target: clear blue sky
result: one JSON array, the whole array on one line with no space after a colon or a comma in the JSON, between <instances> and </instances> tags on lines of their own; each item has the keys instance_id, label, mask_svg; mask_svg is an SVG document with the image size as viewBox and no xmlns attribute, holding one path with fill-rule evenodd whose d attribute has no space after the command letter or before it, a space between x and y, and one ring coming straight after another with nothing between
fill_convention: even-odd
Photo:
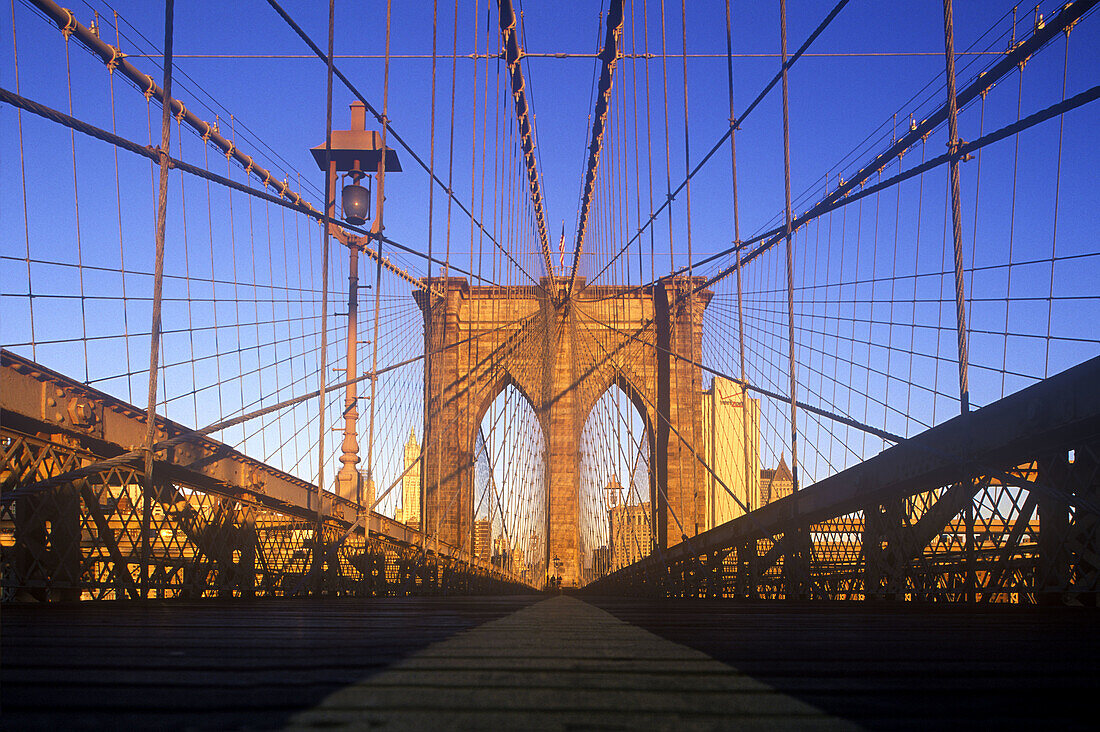
<instances>
[{"instance_id":1,"label":"clear blue sky","mask_svg":"<svg viewBox=\"0 0 1100 732\"><path fill-rule=\"evenodd\" d=\"M891 192L800 233L795 263L803 293L800 343L807 368L800 397L905 435L953 414L954 306L904 304L910 298L951 299L950 279L911 278L895 291L869 279L942 270L946 170L926 175L923 199L915 182ZM1055 290L1079 298L1054 305L1052 359L1035 340L1005 338L1003 333L1045 333L1050 268L1000 266L1012 262L1049 257L1058 190L1058 256L1095 254L1099 204L1096 103L1066 116L1059 172L1057 119L1023 134L1015 164L1012 139L989 148L982 160L963 165L966 264L996 265L971 274L972 360L990 367L971 374L978 405L1096 354L1096 257L1058 263ZM901 131L912 112L919 120L943 101L942 6L937 2L899 4L853 0L809 50L790 74L792 184L798 213L818 199L827 176L831 188L889 142L894 115ZM238 144L264 164L301 181L306 197L319 206L323 181L307 150L324 138L324 67L265 2L176 3L177 96L204 119L236 117ZM22 259L29 239L32 257L76 262L73 154L68 133L52 124L23 115L23 167L15 114L0 110L0 254ZM567 250L572 248L584 167L597 60L531 58L523 65L534 110L549 229L554 245L564 221ZM128 269L152 269L149 164L120 153L124 233L120 238L112 153L106 144L76 139L82 259L116 267L123 248ZM780 97L776 87L737 135L742 237L775 225L784 207ZM959 134L969 140L1017 118L1062 98L1063 39L1028 63L1021 84L1012 74L987 98L984 121L978 103L963 111ZM778 3L736 2L733 25L735 108L744 108L779 68ZM67 112L66 55L59 31L21 3L15 3L21 93ZM520 3L524 47L531 52L593 53L599 43L601 3L539 3ZM769 311L770 291L786 284L779 256L763 257L748 285L760 293L751 326L759 336L749 380L785 394L785 311ZM430 152L431 60L395 58L391 63L389 113L393 126L425 160ZM728 247L732 239L729 154L724 148L692 183L692 228L695 258ZM724 58L687 60L691 155L696 160L724 131L729 113ZM1011 2L958 2L955 21L960 86L993 58L961 52L1006 49L1013 7ZM423 252L427 245L428 177L404 154L405 172L387 181L387 235ZM471 193L471 123L484 109L472 100L474 61L459 59L456 78L454 188L464 202L479 198L480 182ZM382 54L385 47L385 5L337 2L336 54ZM111 129L108 77L100 62L71 47L72 107L77 118ZM126 51L136 65L160 79L156 54L164 29L160 3L119 3ZM111 335L120 333L118 309L91 301L84 310L71 297L53 305L37 301L36 335L78 332L81 318ZM122 343L116 338L93 344L86 360L79 343L40 349L39 360L80 378L121 373ZM3 344L28 343L30 335L25 265L6 258L2 265ZM1100 60L1100 25L1091 15L1069 35L1067 96L1096 85ZM731 281L724 281L710 312L703 359L718 369L736 373ZM391 54L431 54L431 3L394 3ZM688 53L725 54L724 3L688 3ZM400 282L384 290L394 303L387 325L396 344L381 362L416 354L417 313ZM843 432L820 440L806 472L819 477L882 446ZM667 60L672 185L684 176L684 91L679 57ZM451 62L441 58L437 70L435 167L446 180L451 114ZM181 273L186 264L176 244L207 224L203 187L186 183L191 232L185 236L177 208L170 212L169 272ZM141 94L125 83L116 83L118 133L143 143L149 140L147 109ZM660 60L650 61L655 200L660 203L665 184ZM486 3L459 2L458 54L485 53ZM787 46L792 53L832 7L832 2L791 2ZM337 64L376 106L382 107L382 61L345 58ZM169 412L182 421L202 424L249 403L218 392L232 407L193 399ZM319 44L327 37L327 12L319 2L286 2L287 10ZM207 269L224 267L226 200L216 192L210 238ZM79 288L76 271L34 266L35 290L72 294ZM785 450L782 404L763 410L765 464ZM15 89L10 10L2 11L0 84ZM465 266L472 245L468 219L452 210L451 250ZM265 242L294 221L260 206L253 222ZM673 205L675 264L687 264L685 201ZM627 2L626 50L642 51L641 1ZM453 4L440 3L438 50L449 56L455 15ZM666 2L668 52L682 50L679 2ZM142 404L142 374L100 386ZM109 6L92 1L74 9L85 26L99 9L106 37L113 38ZM395 405L392 454L420 407ZM669 271L667 221L655 225L657 275ZM299 222L300 261L320 257L316 230ZM435 196L435 253L448 241L445 198ZM350 92L334 83L334 128L346 127ZM173 373L168 393L183 393L214 377ZM648 2L650 53L660 52L659 1ZM623 60L615 84L630 85L645 78L641 64ZM85 289L117 290L117 278L85 271ZM125 311L134 331L147 329L148 309L135 301ZM633 283L650 278L647 237L640 276L635 265L615 281ZM512 110L492 87L488 112L506 124ZM133 371L147 360L147 340L131 339ZM221 321L263 319L260 311L234 312L222 303ZM496 61L477 62L479 91L487 67L495 84L503 80ZM202 146L192 137L184 140L183 158L202 163ZM427 270L415 256L399 255L394 260L419 276ZM847 341L840 320L857 338L890 345L876 350ZM917 333L885 325L889 320L934 325ZM1019 9L1019 36L1031 31L1035 13ZM179 361L188 344L171 341L165 359ZM181 327L186 311L169 307L167 327ZM928 139L929 157L945 150L941 132ZM284 261L260 247L259 268ZM490 22L490 51L499 47L494 8ZM148 289L148 277L129 280L130 291ZM910 350L942 357L926 362L902 353ZM608 235L592 245L606 261ZM637 227L633 201L623 231ZM1017 182L1014 220L1009 220L1013 180ZM30 194L25 223L21 176ZM236 223L237 239L257 237ZM1007 315L999 297L1018 300ZM855 278L865 285L825 288ZM239 220L248 202L232 200ZM642 191L642 218L653 204ZM1043 3L1048 18L1061 3ZM612 128L634 136L633 124Z\"/></svg>"}]
</instances>

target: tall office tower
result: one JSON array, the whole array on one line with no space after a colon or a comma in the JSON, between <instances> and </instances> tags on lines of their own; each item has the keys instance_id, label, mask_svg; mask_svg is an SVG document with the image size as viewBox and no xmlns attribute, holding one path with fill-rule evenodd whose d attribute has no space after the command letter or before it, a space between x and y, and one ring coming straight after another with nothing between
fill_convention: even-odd
<instances>
[{"instance_id":1,"label":"tall office tower","mask_svg":"<svg viewBox=\"0 0 1100 732\"><path fill-rule=\"evenodd\" d=\"M365 471L361 471L360 476L362 483L362 507L366 510L373 510L374 503L376 499L376 486L373 478L369 477Z\"/></svg>"},{"instance_id":2,"label":"tall office tower","mask_svg":"<svg viewBox=\"0 0 1100 732\"><path fill-rule=\"evenodd\" d=\"M409 438L404 447L404 463L405 473L402 479L402 506L397 509L396 520L416 529L420 528L421 469L418 463L421 450L414 429L410 428Z\"/></svg>"},{"instance_id":3,"label":"tall office tower","mask_svg":"<svg viewBox=\"0 0 1100 732\"><path fill-rule=\"evenodd\" d=\"M652 538L650 502L646 501L638 504L620 504L609 509L609 516L611 539L611 563L614 570L633 563L649 555L652 548Z\"/></svg>"},{"instance_id":4,"label":"tall office tower","mask_svg":"<svg viewBox=\"0 0 1100 732\"><path fill-rule=\"evenodd\" d=\"M492 531L492 525L490 520L486 519L479 519L474 522L473 535L473 554L477 557L487 562L491 560L492 543L491 539Z\"/></svg>"},{"instance_id":5,"label":"tall office tower","mask_svg":"<svg viewBox=\"0 0 1100 732\"><path fill-rule=\"evenodd\" d=\"M705 478L707 504L705 529L711 529L743 514L739 501L751 510L761 506L759 486L760 478L759 460L760 414L759 400L747 397L742 386L735 382L721 377L714 377L711 388L702 393L702 427L704 459L714 472L706 471ZM731 490L737 499L730 495Z\"/></svg>"}]
</instances>

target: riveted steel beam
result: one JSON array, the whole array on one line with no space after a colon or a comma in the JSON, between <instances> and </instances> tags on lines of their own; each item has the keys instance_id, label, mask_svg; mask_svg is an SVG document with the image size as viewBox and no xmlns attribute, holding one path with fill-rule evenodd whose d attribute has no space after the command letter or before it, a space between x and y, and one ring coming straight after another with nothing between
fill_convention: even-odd
<instances>
[{"instance_id":1,"label":"riveted steel beam","mask_svg":"<svg viewBox=\"0 0 1100 732\"><path fill-rule=\"evenodd\" d=\"M0 351L0 422L4 428L28 434L63 436L69 442L76 441L95 456L121 456L144 442L146 414L143 410L7 350ZM310 498L317 493L314 485L249 457L222 443L165 418L157 417L156 443L170 442L171 447L155 450L155 468L159 477L211 493L235 498L290 516L311 519L315 516ZM424 537L421 532L372 511L360 525L359 530L424 552L448 558L507 581L520 582L519 577L474 556L458 547ZM325 522L346 529L356 524L360 509L355 503L328 492L321 492L321 513ZM19 494L20 486L5 492L5 499ZM127 462L140 470L140 455Z\"/></svg>"},{"instance_id":2,"label":"riveted steel beam","mask_svg":"<svg viewBox=\"0 0 1100 732\"><path fill-rule=\"evenodd\" d=\"M705 553L783 534L793 526L806 526L842 517L868 506L904 498L929 489L983 476L1002 481L1006 478L998 472L1006 465L1023 465L1048 452L1084 444L1100 435L1100 393L1094 385L1100 380L1100 357L1096 357L975 411L955 417L854 466L804 488L794 502L791 495L694 537L692 542L675 545L660 556L652 555L597 582L595 587L614 584L620 575L664 572L679 562L688 562ZM1062 496L1060 500L1076 503L1092 513L1095 508L1083 496ZM1057 492L1060 487L1043 481L1028 483L1035 492Z\"/></svg>"}]
</instances>

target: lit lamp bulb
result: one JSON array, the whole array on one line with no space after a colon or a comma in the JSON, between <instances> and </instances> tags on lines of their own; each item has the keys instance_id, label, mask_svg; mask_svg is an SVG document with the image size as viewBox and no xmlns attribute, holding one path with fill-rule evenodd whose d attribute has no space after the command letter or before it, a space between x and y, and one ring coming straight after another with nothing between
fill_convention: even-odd
<instances>
[{"instance_id":1,"label":"lit lamp bulb","mask_svg":"<svg viewBox=\"0 0 1100 732\"><path fill-rule=\"evenodd\" d=\"M366 175L356 168L349 172L354 182L344 186L342 193L342 209L345 221L355 226L364 225L370 216L370 191L365 187L359 184L359 180Z\"/></svg>"}]
</instances>

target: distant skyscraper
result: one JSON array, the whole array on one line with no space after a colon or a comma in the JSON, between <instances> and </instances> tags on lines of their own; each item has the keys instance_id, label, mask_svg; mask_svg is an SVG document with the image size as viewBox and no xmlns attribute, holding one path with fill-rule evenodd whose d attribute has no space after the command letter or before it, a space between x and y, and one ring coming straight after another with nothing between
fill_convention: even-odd
<instances>
[{"instance_id":1,"label":"distant skyscraper","mask_svg":"<svg viewBox=\"0 0 1100 732\"><path fill-rule=\"evenodd\" d=\"M634 505L620 504L609 509L609 516L611 539L611 561L613 569L618 569L633 563L649 555L652 547L652 538L650 505L649 501Z\"/></svg>"},{"instance_id":2,"label":"distant skyscraper","mask_svg":"<svg viewBox=\"0 0 1100 732\"><path fill-rule=\"evenodd\" d=\"M598 546L592 553L592 569L595 579L607 575L610 570L610 548L607 546Z\"/></svg>"},{"instance_id":3,"label":"distant skyscraper","mask_svg":"<svg viewBox=\"0 0 1100 732\"><path fill-rule=\"evenodd\" d=\"M402 479L402 505L398 509L395 517L397 521L402 522L415 529L420 529L420 522L421 472L419 463L420 449L414 429L410 428L409 438L404 447L404 465L405 473Z\"/></svg>"},{"instance_id":4,"label":"distant skyscraper","mask_svg":"<svg viewBox=\"0 0 1100 732\"><path fill-rule=\"evenodd\" d=\"M376 497L376 487L373 478L369 478L365 472L361 472L361 479L363 487L363 503L362 505L365 510L371 510L374 504Z\"/></svg>"},{"instance_id":5,"label":"distant skyscraper","mask_svg":"<svg viewBox=\"0 0 1100 732\"><path fill-rule=\"evenodd\" d=\"M743 388L736 382L720 377L715 377L709 390L702 392L702 420L705 460L714 472L706 471L706 529L723 524L743 514L743 509L722 484L729 488L741 502L753 510L761 505L759 490L759 427L760 413L759 400L747 397Z\"/></svg>"},{"instance_id":6,"label":"distant skyscraper","mask_svg":"<svg viewBox=\"0 0 1100 732\"><path fill-rule=\"evenodd\" d=\"M781 454L779 465L774 469L761 469L760 474L760 485L762 503L769 503L789 495L793 492L793 475L785 460L785 456Z\"/></svg>"},{"instance_id":7,"label":"distant skyscraper","mask_svg":"<svg viewBox=\"0 0 1100 732\"><path fill-rule=\"evenodd\" d=\"M485 561L490 561L492 549L492 524L490 520L486 519L479 519L474 522L473 537L473 552L475 556Z\"/></svg>"}]
</instances>

